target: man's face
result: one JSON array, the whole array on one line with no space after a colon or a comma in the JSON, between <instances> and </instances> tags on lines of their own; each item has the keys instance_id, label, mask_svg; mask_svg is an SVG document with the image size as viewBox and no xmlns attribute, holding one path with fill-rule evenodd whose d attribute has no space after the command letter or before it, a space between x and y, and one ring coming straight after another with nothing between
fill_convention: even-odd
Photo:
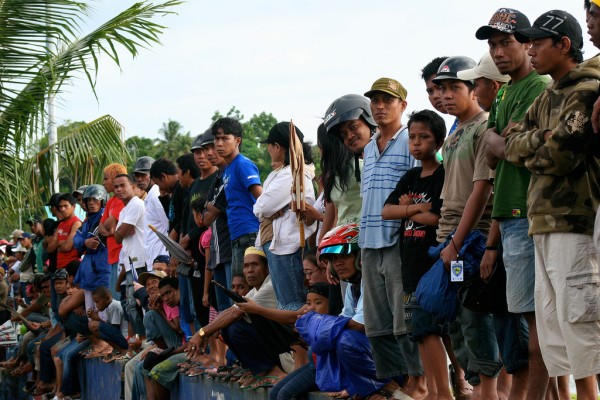
<instances>
[{"instance_id":1,"label":"man's face","mask_svg":"<svg viewBox=\"0 0 600 400\"><path fill-rule=\"evenodd\" d=\"M432 75L426 79L426 91L428 95L428 98L431 104L438 112L446 114L447 113L443 105L441 98L441 94L440 90L439 85L433 83L432 81L436 75Z\"/></svg>"},{"instance_id":2,"label":"man's face","mask_svg":"<svg viewBox=\"0 0 600 400\"><path fill-rule=\"evenodd\" d=\"M218 128L218 130L214 140L214 145L216 149L217 154L221 157L225 159L231 158L235 154L238 147L242 139L231 134L226 134L222 128Z\"/></svg>"},{"instance_id":3,"label":"man's face","mask_svg":"<svg viewBox=\"0 0 600 400\"><path fill-rule=\"evenodd\" d=\"M140 190L145 191L149 188L151 183L150 174L148 173L139 172L135 172L134 175L135 180L137 185Z\"/></svg>"},{"instance_id":4,"label":"man's face","mask_svg":"<svg viewBox=\"0 0 600 400\"><path fill-rule=\"evenodd\" d=\"M232 283L231 288L234 292L241 296L245 296L250 290L250 286L248 284L245 280L238 276L237 276L232 279Z\"/></svg>"},{"instance_id":5,"label":"man's face","mask_svg":"<svg viewBox=\"0 0 600 400\"><path fill-rule=\"evenodd\" d=\"M473 91L477 97L477 101L479 105L485 112L490 110L495 99L497 94L496 87L494 84L494 82L489 79L483 77L474 80L474 87Z\"/></svg>"},{"instance_id":6,"label":"man's face","mask_svg":"<svg viewBox=\"0 0 600 400\"><path fill-rule=\"evenodd\" d=\"M126 177L119 177L114 179L113 183L113 187L115 195L119 199L127 201L131 199L135 194L133 189L133 185L130 182Z\"/></svg>"},{"instance_id":7,"label":"man's face","mask_svg":"<svg viewBox=\"0 0 600 400\"><path fill-rule=\"evenodd\" d=\"M600 48L600 9L596 4L592 4L589 10L586 14L586 23L588 30L587 32L590 36L590 40L596 48Z\"/></svg>"},{"instance_id":8,"label":"man's face","mask_svg":"<svg viewBox=\"0 0 600 400\"><path fill-rule=\"evenodd\" d=\"M164 193L171 193L172 190L177 180L177 175L168 175L164 173L160 175L160 177L152 179L154 183L158 186L159 190Z\"/></svg>"},{"instance_id":9,"label":"man's face","mask_svg":"<svg viewBox=\"0 0 600 400\"><path fill-rule=\"evenodd\" d=\"M192 178L189 170L184 173L178 166L177 169L177 177L180 184L183 188L189 188L191 185L194 179Z\"/></svg>"},{"instance_id":10,"label":"man's face","mask_svg":"<svg viewBox=\"0 0 600 400\"><path fill-rule=\"evenodd\" d=\"M49 279L48 281L46 281L42 282L41 287L41 291L44 296L49 297L51 296L50 281Z\"/></svg>"},{"instance_id":11,"label":"man's face","mask_svg":"<svg viewBox=\"0 0 600 400\"><path fill-rule=\"evenodd\" d=\"M93 294L95 295L92 295L92 298L98 311L104 311L110 304L112 300L110 296L101 296L97 294Z\"/></svg>"},{"instance_id":12,"label":"man's face","mask_svg":"<svg viewBox=\"0 0 600 400\"><path fill-rule=\"evenodd\" d=\"M449 114L459 117L469 110L472 104L475 99L475 95L472 90L470 91L466 84L459 80L443 80L440 85L441 89L443 105Z\"/></svg>"},{"instance_id":13,"label":"man's face","mask_svg":"<svg viewBox=\"0 0 600 400\"><path fill-rule=\"evenodd\" d=\"M415 121L410 124L408 137L409 145L409 150L411 154L415 159L420 160L427 158L435 157L436 152L438 149L436 142L435 137L427 123Z\"/></svg>"},{"instance_id":14,"label":"man's face","mask_svg":"<svg viewBox=\"0 0 600 400\"><path fill-rule=\"evenodd\" d=\"M164 302L170 307L174 307L179 305L180 297L180 293L178 289L174 289L171 285L165 285L158 290L160 290L160 294Z\"/></svg>"},{"instance_id":15,"label":"man's face","mask_svg":"<svg viewBox=\"0 0 600 400\"><path fill-rule=\"evenodd\" d=\"M96 213L100 211L102 207L101 202L102 201L92 198L87 198L85 204L86 208L84 209L90 213Z\"/></svg>"},{"instance_id":16,"label":"man's face","mask_svg":"<svg viewBox=\"0 0 600 400\"><path fill-rule=\"evenodd\" d=\"M107 173L104 173L103 176L103 181L102 183L105 189L108 193L113 192L113 177Z\"/></svg>"},{"instance_id":17,"label":"man's face","mask_svg":"<svg viewBox=\"0 0 600 400\"><path fill-rule=\"evenodd\" d=\"M30 226L30 232L36 235L41 236L43 235L42 228L42 224L36 221L37 222L33 222Z\"/></svg>"},{"instance_id":18,"label":"man's face","mask_svg":"<svg viewBox=\"0 0 600 400\"><path fill-rule=\"evenodd\" d=\"M539 75L543 75L550 74L555 71L562 61L562 57L560 57L560 50L559 43L555 46L551 37L548 38L532 39L530 43L531 45L530 49L528 53L531 57L531 63L533 67Z\"/></svg>"},{"instance_id":19,"label":"man's face","mask_svg":"<svg viewBox=\"0 0 600 400\"><path fill-rule=\"evenodd\" d=\"M362 154L365 146L368 144L371 138L371 129L360 117L359 119L346 121L340 124L338 131L339 136L346 147L356 154Z\"/></svg>"},{"instance_id":20,"label":"man's face","mask_svg":"<svg viewBox=\"0 0 600 400\"><path fill-rule=\"evenodd\" d=\"M397 123L401 118L403 112L406 107L406 102L402 101L398 98L383 92L375 92L371 97L371 110L374 118L379 127L383 127Z\"/></svg>"},{"instance_id":21,"label":"man's face","mask_svg":"<svg viewBox=\"0 0 600 400\"><path fill-rule=\"evenodd\" d=\"M69 201L65 200L60 200L58 209L63 218L67 218L71 216L73 214L75 207L71 205Z\"/></svg>"},{"instance_id":22,"label":"man's face","mask_svg":"<svg viewBox=\"0 0 600 400\"><path fill-rule=\"evenodd\" d=\"M28 249L32 246L32 243L30 238L23 237L23 238L18 239L22 246Z\"/></svg>"},{"instance_id":23,"label":"man's face","mask_svg":"<svg viewBox=\"0 0 600 400\"><path fill-rule=\"evenodd\" d=\"M327 314L329 311L329 300L325 297L321 295L314 293L307 293L307 299L306 304L310 310L314 311L319 314Z\"/></svg>"},{"instance_id":24,"label":"man's face","mask_svg":"<svg viewBox=\"0 0 600 400\"><path fill-rule=\"evenodd\" d=\"M61 295L65 295L67 290L67 280L61 279L59 280L55 280L54 283L54 287L57 294Z\"/></svg>"},{"instance_id":25,"label":"man's face","mask_svg":"<svg viewBox=\"0 0 600 400\"><path fill-rule=\"evenodd\" d=\"M204 151L200 148L196 149L194 149L193 153L195 162L199 169L204 170L208 168L206 167L211 167L211 164L210 164L205 156Z\"/></svg>"},{"instance_id":26,"label":"man's face","mask_svg":"<svg viewBox=\"0 0 600 400\"><path fill-rule=\"evenodd\" d=\"M160 279L157 277L151 276L146 279L146 282L145 287L147 292L149 296L160 293L158 286Z\"/></svg>"},{"instance_id":27,"label":"man's face","mask_svg":"<svg viewBox=\"0 0 600 400\"><path fill-rule=\"evenodd\" d=\"M83 202L83 194L79 193L75 193L75 197L77 204L79 204L82 208L84 207Z\"/></svg>"},{"instance_id":28,"label":"man's face","mask_svg":"<svg viewBox=\"0 0 600 400\"><path fill-rule=\"evenodd\" d=\"M259 256L255 254L249 254L244 257L243 273L249 286L254 287L260 287L268 275L268 269L264 263L264 260Z\"/></svg>"},{"instance_id":29,"label":"man's face","mask_svg":"<svg viewBox=\"0 0 600 400\"><path fill-rule=\"evenodd\" d=\"M353 277L357 272L355 264L356 254L352 253L353 254L346 254L342 255L338 254L332 255L329 257L331 266L335 271L341 280L347 280Z\"/></svg>"},{"instance_id":30,"label":"man's face","mask_svg":"<svg viewBox=\"0 0 600 400\"><path fill-rule=\"evenodd\" d=\"M488 39L489 51L491 56L500 73L505 74L512 74L518 71L528 59L527 50L530 46L527 44L523 44L517 41L512 34L496 32Z\"/></svg>"},{"instance_id":31,"label":"man's face","mask_svg":"<svg viewBox=\"0 0 600 400\"><path fill-rule=\"evenodd\" d=\"M203 146L204 153L207 160L214 166L218 166L222 164L223 160L221 156L217 153L214 143L210 143Z\"/></svg>"}]
</instances>

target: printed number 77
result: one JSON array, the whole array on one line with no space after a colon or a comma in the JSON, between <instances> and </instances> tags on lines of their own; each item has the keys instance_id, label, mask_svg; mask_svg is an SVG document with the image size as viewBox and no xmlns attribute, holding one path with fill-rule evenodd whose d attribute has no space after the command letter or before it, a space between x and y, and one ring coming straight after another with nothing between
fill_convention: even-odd
<instances>
[{"instance_id":1,"label":"printed number 77","mask_svg":"<svg viewBox=\"0 0 600 400\"><path fill-rule=\"evenodd\" d=\"M543 26L545 27L550 23L555 20L558 21L554 26L550 28L550 29L554 30L564 22L564 19L555 16L549 15L547 16L548 20Z\"/></svg>"}]
</instances>

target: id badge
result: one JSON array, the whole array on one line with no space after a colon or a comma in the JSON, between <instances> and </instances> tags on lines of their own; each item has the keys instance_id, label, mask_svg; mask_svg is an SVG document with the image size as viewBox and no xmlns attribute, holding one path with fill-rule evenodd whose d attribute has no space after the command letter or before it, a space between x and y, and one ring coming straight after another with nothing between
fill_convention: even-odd
<instances>
[{"instance_id":1,"label":"id badge","mask_svg":"<svg viewBox=\"0 0 600 400\"><path fill-rule=\"evenodd\" d=\"M463 282L464 280L464 274L463 261L451 261L451 282Z\"/></svg>"}]
</instances>

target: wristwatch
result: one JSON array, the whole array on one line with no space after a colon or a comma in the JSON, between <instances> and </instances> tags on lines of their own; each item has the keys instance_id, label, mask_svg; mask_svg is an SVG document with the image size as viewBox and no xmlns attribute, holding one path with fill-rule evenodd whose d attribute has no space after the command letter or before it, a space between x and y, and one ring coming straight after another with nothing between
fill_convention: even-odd
<instances>
[{"instance_id":1,"label":"wristwatch","mask_svg":"<svg viewBox=\"0 0 600 400\"><path fill-rule=\"evenodd\" d=\"M203 328L201 328L198 332L198 333L200 337L200 338L204 338L206 333L205 332Z\"/></svg>"}]
</instances>

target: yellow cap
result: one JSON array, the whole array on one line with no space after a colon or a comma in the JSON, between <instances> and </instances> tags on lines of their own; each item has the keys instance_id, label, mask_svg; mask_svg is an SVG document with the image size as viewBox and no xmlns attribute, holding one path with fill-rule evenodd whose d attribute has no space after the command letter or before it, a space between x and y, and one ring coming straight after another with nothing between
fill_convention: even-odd
<instances>
[{"instance_id":1,"label":"yellow cap","mask_svg":"<svg viewBox=\"0 0 600 400\"><path fill-rule=\"evenodd\" d=\"M265 253L262 249L252 246L250 247L248 247L245 251L244 256L252 254L258 255L263 257L266 258L266 254Z\"/></svg>"},{"instance_id":2,"label":"yellow cap","mask_svg":"<svg viewBox=\"0 0 600 400\"><path fill-rule=\"evenodd\" d=\"M600 7L600 0L591 0L591 3L595 4L596 6Z\"/></svg>"}]
</instances>

